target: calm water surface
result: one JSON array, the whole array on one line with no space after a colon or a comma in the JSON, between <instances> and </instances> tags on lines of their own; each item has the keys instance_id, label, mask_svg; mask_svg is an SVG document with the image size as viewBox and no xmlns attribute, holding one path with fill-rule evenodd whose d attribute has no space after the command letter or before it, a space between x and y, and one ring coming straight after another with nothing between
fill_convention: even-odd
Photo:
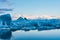
<instances>
[{"instance_id":1,"label":"calm water surface","mask_svg":"<svg viewBox=\"0 0 60 40\"><path fill-rule=\"evenodd\" d=\"M36 31L38 30L33 31L23 32L25 31L20 31L12 32L12 36L11 40L60 40L60 30L58 29L59 30L54 30L42 31Z\"/></svg>"}]
</instances>

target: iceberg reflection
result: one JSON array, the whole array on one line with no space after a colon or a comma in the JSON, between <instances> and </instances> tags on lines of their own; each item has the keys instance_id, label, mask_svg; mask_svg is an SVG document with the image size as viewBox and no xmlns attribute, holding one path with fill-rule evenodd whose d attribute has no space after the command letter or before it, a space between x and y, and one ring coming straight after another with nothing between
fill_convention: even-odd
<instances>
[{"instance_id":1,"label":"iceberg reflection","mask_svg":"<svg viewBox=\"0 0 60 40\"><path fill-rule=\"evenodd\" d=\"M0 39L5 40L10 40L12 35L12 33L10 29L8 28L3 28L5 29L0 29Z\"/></svg>"}]
</instances>

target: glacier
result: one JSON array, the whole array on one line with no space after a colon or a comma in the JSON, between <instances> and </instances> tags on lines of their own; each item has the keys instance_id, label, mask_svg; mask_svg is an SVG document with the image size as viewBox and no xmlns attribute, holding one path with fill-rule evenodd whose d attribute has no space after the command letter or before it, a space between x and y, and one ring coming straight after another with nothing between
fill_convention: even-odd
<instances>
[{"instance_id":1,"label":"glacier","mask_svg":"<svg viewBox=\"0 0 60 40\"><path fill-rule=\"evenodd\" d=\"M20 30L26 31L35 30L41 31L42 30L47 30L56 29L60 29L60 19L45 19L41 18L35 19L28 19L24 17L20 17L16 20L12 20L11 15L9 14L4 14L6 15L1 15L0 18L0 29L3 28L10 28L12 32L13 31Z\"/></svg>"}]
</instances>

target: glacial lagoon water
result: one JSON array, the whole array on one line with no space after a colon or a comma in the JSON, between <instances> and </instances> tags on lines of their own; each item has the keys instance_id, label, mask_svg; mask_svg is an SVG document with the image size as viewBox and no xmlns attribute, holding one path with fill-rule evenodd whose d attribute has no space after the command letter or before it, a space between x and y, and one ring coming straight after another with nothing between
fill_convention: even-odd
<instances>
[{"instance_id":1,"label":"glacial lagoon water","mask_svg":"<svg viewBox=\"0 0 60 40\"><path fill-rule=\"evenodd\" d=\"M57 30L50 30L46 31L48 30L43 31L39 31L35 30L36 31L33 30L32 32L32 30L27 32L21 31L17 31L12 33L13 36L12 37L13 40L60 40L60 30L59 29Z\"/></svg>"},{"instance_id":2,"label":"glacial lagoon water","mask_svg":"<svg viewBox=\"0 0 60 40\"><path fill-rule=\"evenodd\" d=\"M26 31L19 31L21 30L13 32L12 33L11 38L6 40L60 40L60 29L56 30L58 29L54 30L47 30L41 31L33 30L25 32ZM1 40L3 40L2 38Z\"/></svg>"}]
</instances>

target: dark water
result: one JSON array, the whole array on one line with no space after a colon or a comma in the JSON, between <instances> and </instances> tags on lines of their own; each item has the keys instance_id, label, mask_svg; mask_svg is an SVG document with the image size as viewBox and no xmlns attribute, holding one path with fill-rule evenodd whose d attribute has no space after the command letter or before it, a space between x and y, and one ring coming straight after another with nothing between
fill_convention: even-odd
<instances>
[{"instance_id":1,"label":"dark water","mask_svg":"<svg viewBox=\"0 0 60 40\"><path fill-rule=\"evenodd\" d=\"M1 40L60 40L60 30L37 31L36 29L35 31L28 31L28 32L24 32L24 31L16 31L16 32L11 32L12 33L12 35L7 34L7 35L3 35L3 36L8 36L7 39L3 39L2 37ZM8 38L8 37L10 37ZM9 35L9 36L8 35Z\"/></svg>"}]
</instances>

